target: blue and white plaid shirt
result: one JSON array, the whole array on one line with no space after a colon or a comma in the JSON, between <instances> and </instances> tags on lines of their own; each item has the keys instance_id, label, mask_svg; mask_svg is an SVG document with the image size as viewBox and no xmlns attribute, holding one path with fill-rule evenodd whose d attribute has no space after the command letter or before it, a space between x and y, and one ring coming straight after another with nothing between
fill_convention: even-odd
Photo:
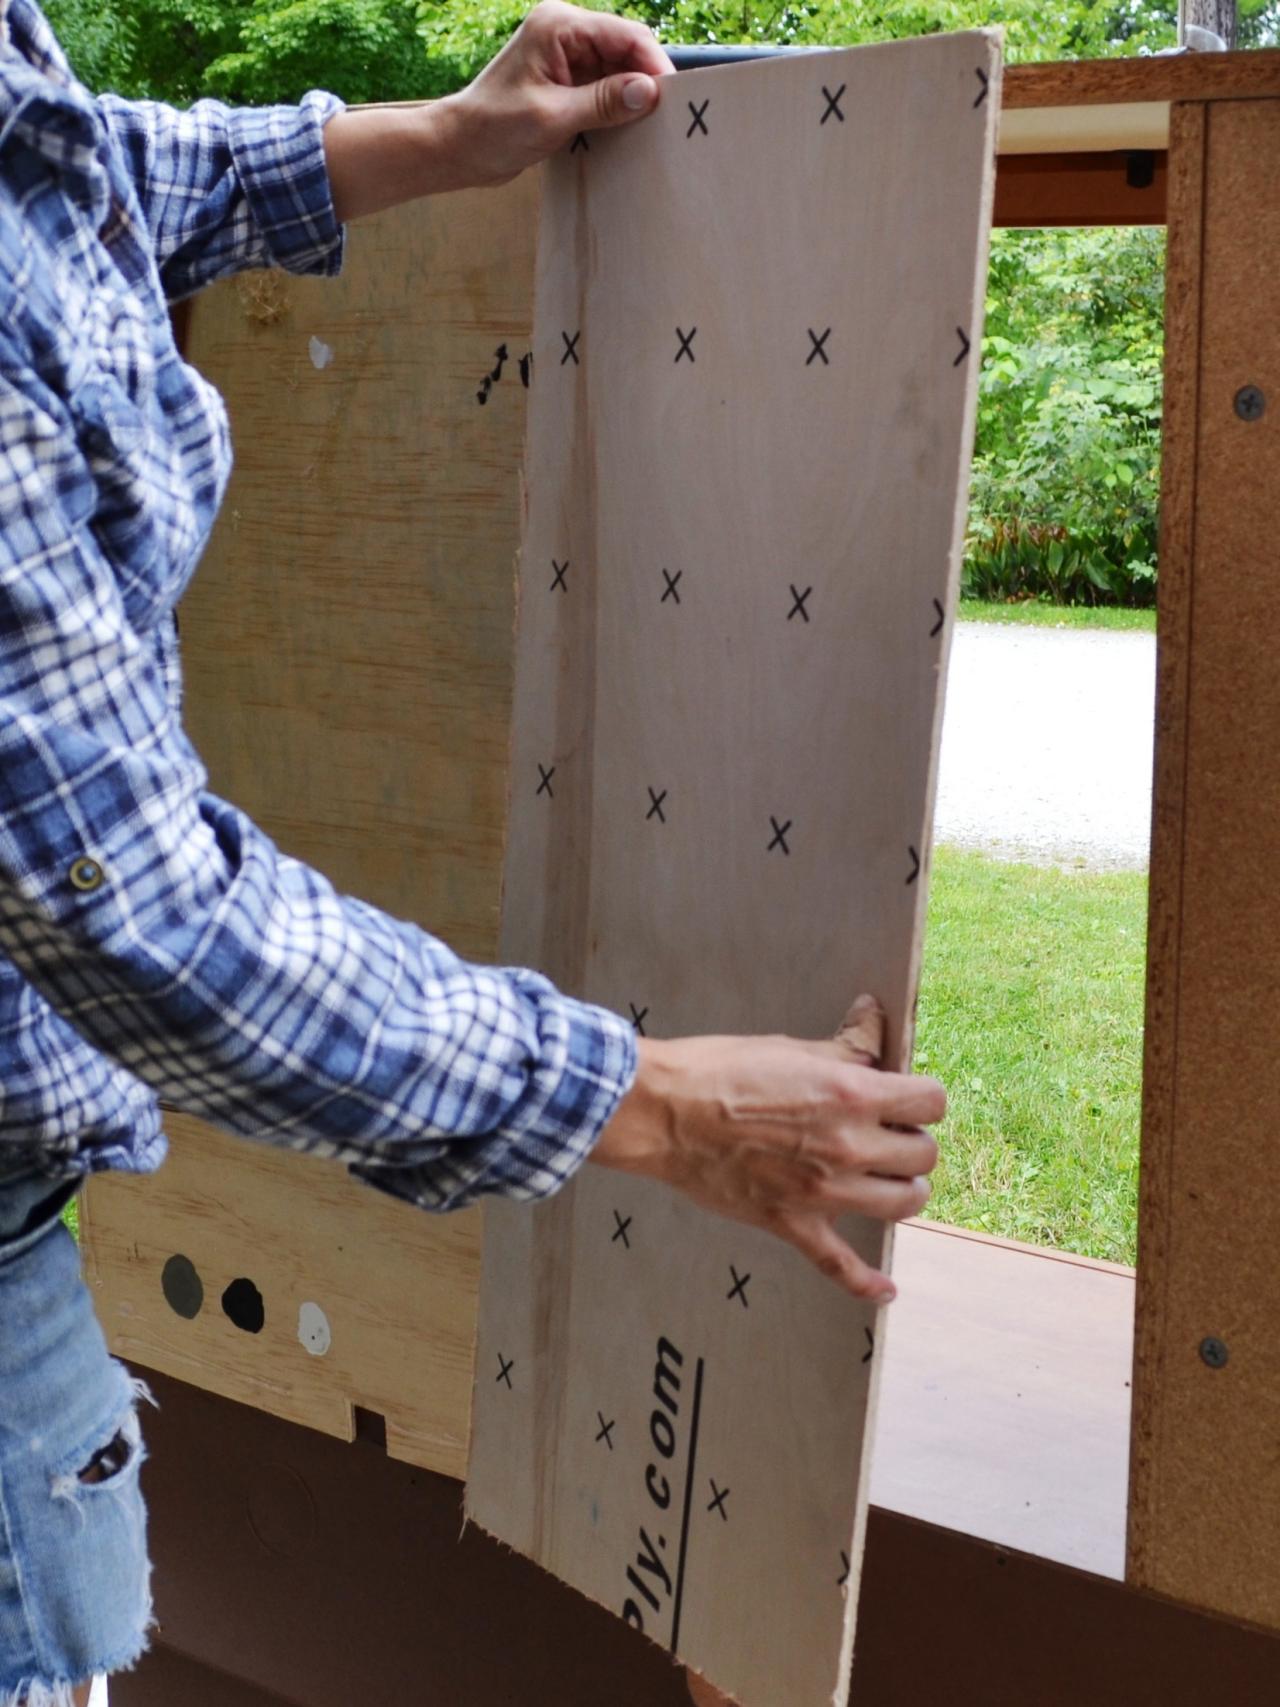
<instances>
[{"instance_id":1,"label":"blue and white plaid shirt","mask_svg":"<svg viewBox=\"0 0 1280 1707\"><path fill-rule=\"evenodd\" d=\"M176 353L164 304L226 274L264 265L334 274L343 250L325 169L321 128L340 103L313 93L299 107L235 111L204 101L186 113L89 94L77 84L32 0L0 0L0 1173L34 1170L59 1178L108 1167L150 1170L165 1153L157 1098L239 1133L346 1160L357 1175L428 1208L454 1208L486 1192L529 1198L553 1192L584 1158L635 1073L634 1032L622 1019L565 998L535 973L469 966L421 930L338 893L319 874L285 855L240 811L206 791L206 775L180 724L173 608L201 554L226 482L231 452L220 398Z\"/></svg>"}]
</instances>

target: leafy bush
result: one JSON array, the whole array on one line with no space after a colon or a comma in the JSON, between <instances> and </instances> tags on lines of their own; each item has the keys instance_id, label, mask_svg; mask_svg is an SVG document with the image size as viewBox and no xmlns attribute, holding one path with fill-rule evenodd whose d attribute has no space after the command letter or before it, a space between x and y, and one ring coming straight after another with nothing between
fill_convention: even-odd
<instances>
[{"instance_id":1,"label":"leafy bush","mask_svg":"<svg viewBox=\"0 0 1280 1707\"><path fill-rule=\"evenodd\" d=\"M989 598L1043 596L1057 603L1146 605L1154 602L1161 402L1163 233L1146 229L996 232L993 243L964 580L965 595Z\"/></svg>"}]
</instances>

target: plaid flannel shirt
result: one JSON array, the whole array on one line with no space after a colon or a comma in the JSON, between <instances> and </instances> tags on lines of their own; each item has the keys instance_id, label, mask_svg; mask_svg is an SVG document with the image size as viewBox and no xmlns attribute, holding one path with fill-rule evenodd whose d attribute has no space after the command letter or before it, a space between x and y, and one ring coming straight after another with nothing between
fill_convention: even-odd
<instances>
[{"instance_id":1,"label":"plaid flannel shirt","mask_svg":"<svg viewBox=\"0 0 1280 1707\"><path fill-rule=\"evenodd\" d=\"M165 1153L158 1099L236 1132L345 1160L359 1176L428 1208L451 1209L488 1192L529 1199L555 1191L583 1159L635 1073L634 1032L618 1017L566 998L534 972L467 965L426 932L335 891L321 875L283 854L240 810L208 793L205 773L180 724L174 605L200 556L231 465L225 414L216 392L178 357L165 303L236 270L272 265L298 272L336 273L343 248L325 171L321 129L340 103L312 93L299 106L236 111L204 100L187 112L89 94L77 84L32 0L0 0L0 1173L34 1170L58 1179L102 1168L152 1169Z\"/></svg>"}]
</instances>

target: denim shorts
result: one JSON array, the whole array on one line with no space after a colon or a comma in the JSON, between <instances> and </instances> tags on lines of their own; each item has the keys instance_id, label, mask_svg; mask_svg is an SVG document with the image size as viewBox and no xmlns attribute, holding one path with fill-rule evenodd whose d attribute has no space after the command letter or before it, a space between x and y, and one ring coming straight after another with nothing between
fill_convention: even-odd
<instances>
[{"instance_id":1,"label":"denim shorts","mask_svg":"<svg viewBox=\"0 0 1280 1707\"><path fill-rule=\"evenodd\" d=\"M0 1181L0 1707L72 1707L72 1688L99 1673L126 1669L142 1654L151 1619L145 1511L138 1481L143 1452L136 1410L143 1390L108 1353L81 1272L77 1245L58 1217L73 1187L28 1177Z\"/></svg>"}]
</instances>

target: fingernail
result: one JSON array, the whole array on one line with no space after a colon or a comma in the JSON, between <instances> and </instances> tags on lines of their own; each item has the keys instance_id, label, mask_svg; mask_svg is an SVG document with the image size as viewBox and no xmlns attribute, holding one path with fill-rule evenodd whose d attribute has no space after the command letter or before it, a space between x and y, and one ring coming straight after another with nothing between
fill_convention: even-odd
<instances>
[{"instance_id":1,"label":"fingernail","mask_svg":"<svg viewBox=\"0 0 1280 1707\"><path fill-rule=\"evenodd\" d=\"M654 91L653 80L647 77L637 77L625 84L622 93L623 104L629 111L642 111L651 104Z\"/></svg>"},{"instance_id":2,"label":"fingernail","mask_svg":"<svg viewBox=\"0 0 1280 1707\"><path fill-rule=\"evenodd\" d=\"M889 1285L881 1290L877 1296L877 1302L882 1305L886 1305L893 1302L897 1296L897 1289L893 1285Z\"/></svg>"}]
</instances>

